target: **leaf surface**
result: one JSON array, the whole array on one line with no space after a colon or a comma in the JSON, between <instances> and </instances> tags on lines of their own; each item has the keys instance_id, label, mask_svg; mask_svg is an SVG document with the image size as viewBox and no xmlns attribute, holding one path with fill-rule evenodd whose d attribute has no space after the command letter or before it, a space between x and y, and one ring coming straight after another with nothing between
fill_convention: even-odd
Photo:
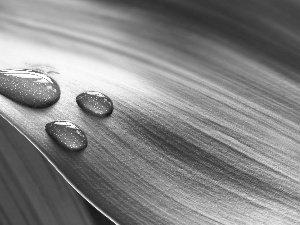
<instances>
[{"instance_id":1,"label":"leaf surface","mask_svg":"<svg viewBox=\"0 0 300 225\"><path fill-rule=\"evenodd\" d=\"M266 35L259 30L273 27L259 24L256 19L244 20L246 25L256 22L255 30L249 30L208 9L205 19L213 19L200 27L183 19L189 15L178 15L182 21L176 18L177 7L174 14L163 15L160 7L148 11L144 8L104 2L86 2L64 3L27 0L28 4L15 1L5 6L14 12L15 17L4 11L1 15L1 37L0 48L3 53L0 61L2 69L36 65L49 66L57 72L50 75L59 83L62 92L60 101L51 107L37 110L19 105L0 95L1 106L0 113L26 135L80 193L119 224L273 224L278 221L288 225L300 222L299 153L300 89L290 64L282 59L271 55L272 51L264 46ZM89 143L87 149L75 154L64 151L51 140L44 130L45 124L55 120L67 120L77 123L86 133ZM112 99L115 109L111 116L103 119L86 114L76 104L76 96L85 91L101 91ZM294 49L282 45L281 39L276 37L270 46L276 46L279 51L295 59ZM224 36L212 31L218 22L225 23L230 31L241 31L228 41L226 28L222 29ZM262 5L253 0L254 12ZM208 7L218 12L219 8L212 3ZM252 35L243 42L239 35ZM225 4L233 15L241 15ZM288 35L287 39L294 43L292 37ZM207 29L206 25L211 25L213 29Z\"/></svg>"}]
</instances>

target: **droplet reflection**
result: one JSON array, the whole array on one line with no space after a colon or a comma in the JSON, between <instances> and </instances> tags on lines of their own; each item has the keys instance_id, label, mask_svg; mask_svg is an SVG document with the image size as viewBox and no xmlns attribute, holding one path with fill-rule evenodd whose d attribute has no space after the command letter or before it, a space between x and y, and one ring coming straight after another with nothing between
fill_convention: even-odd
<instances>
[{"instance_id":1,"label":"droplet reflection","mask_svg":"<svg viewBox=\"0 0 300 225\"><path fill-rule=\"evenodd\" d=\"M81 94L77 96L76 101L79 106L85 111L98 116L103 117L109 116L113 111L113 104L111 99L107 96L99 92L95 91L90 91L82 93Z\"/></svg>"},{"instance_id":2,"label":"droplet reflection","mask_svg":"<svg viewBox=\"0 0 300 225\"><path fill-rule=\"evenodd\" d=\"M27 69L9 69L5 70L0 70L0 94L1 94L21 104L36 108L42 108L47 107L55 103L59 100L60 96L60 89L56 81L42 73L38 71Z\"/></svg>"},{"instance_id":3,"label":"droplet reflection","mask_svg":"<svg viewBox=\"0 0 300 225\"><path fill-rule=\"evenodd\" d=\"M55 121L47 124L46 125L45 129L49 136L56 142L67 150L70 151L78 151L82 150L86 148L88 143L87 140L85 133L75 124L69 121Z\"/></svg>"}]
</instances>

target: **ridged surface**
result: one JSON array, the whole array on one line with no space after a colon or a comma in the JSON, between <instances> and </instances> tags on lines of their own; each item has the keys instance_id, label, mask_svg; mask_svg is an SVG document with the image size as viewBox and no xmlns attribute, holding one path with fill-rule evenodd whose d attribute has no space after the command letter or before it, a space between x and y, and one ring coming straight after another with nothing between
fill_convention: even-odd
<instances>
[{"instance_id":1,"label":"ridged surface","mask_svg":"<svg viewBox=\"0 0 300 225\"><path fill-rule=\"evenodd\" d=\"M60 73L51 75L59 83L62 92L60 101L49 109L38 111L20 106L0 96L1 104L0 112L21 129L86 197L120 224L202 224L250 225L257 224L300 224L300 143L299 28L299 1L216 1L153 1L145 3L138 1L42 1L1 1L0 26L0 50L6 53L0 57L0 65L4 68L19 67L26 63L51 65ZM45 124L54 120L72 120L85 131L89 142L87 150L75 155L59 150L44 131ZM77 95L87 90L101 90L114 100L114 112L110 117L100 120L83 112L74 101Z\"/></svg>"}]
</instances>

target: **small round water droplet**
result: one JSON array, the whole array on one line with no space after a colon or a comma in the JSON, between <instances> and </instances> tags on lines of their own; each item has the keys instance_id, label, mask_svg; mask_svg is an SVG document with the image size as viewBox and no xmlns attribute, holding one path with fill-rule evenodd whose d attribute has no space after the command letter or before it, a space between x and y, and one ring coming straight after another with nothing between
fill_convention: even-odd
<instances>
[{"instance_id":1,"label":"small round water droplet","mask_svg":"<svg viewBox=\"0 0 300 225\"><path fill-rule=\"evenodd\" d=\"M56 121L46 124L45 129L49 136L56 141L56 142L67 150L72 151L77 151L82 150L86 148L88 143L87 140L85 133L75 124L69 121Z\"/></svg>"},{"instance_id":2,"label":"small round water droplet","mask_svg":"<svg viewBox=\"0 0 300 225\"><path fill-rule=\"evenodd\" d=\"M77 96L76 101L79 106L85 111L98 116L103 117L109 116L113 111L113 104L111 99L105 95L99 92L95 91L90 91L82 93L81 94Z\"/></svg>"},{"instance_id":3,"label":"small round water droplet","mask_svg":"<svg viewBox=\"0 0 300 225\"><path fill-rule=\"evenodd\" d=\"M47 107L55 103L59 100L60 96L60 89L56 81L44 74L38 71L27 69L8 69L6 70L0 70L0 94L1 94L17 102L30 107L38 108L42 108Z\"/></svg>"}]
</instances>

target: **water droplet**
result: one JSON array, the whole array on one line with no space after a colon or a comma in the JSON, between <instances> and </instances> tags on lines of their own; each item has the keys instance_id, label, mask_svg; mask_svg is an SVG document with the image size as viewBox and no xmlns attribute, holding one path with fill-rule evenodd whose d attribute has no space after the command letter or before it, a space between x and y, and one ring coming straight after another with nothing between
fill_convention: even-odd
<instances>
[{"instance_id":1,"label":"water droplet","mask_svg":"<svg viewBox=\"0 0 300 225\"><path fill-rule=\"evenodd\" d=\"M87 140L85 133L75 124L69 121L56 121L46 124L46 125L45 129L49 136L56 141L56 142L67 150L72 151L77 151L82 150L86 148L88 143Z\"/></svg>"},{"instance_id":2,"label":"water droplet","mask_svg":"<svg viewBox=\"0 0 300 225\"><path fill-rule=\"evenodd\" d=\"M25 63L25 65L33 70L38 71L44 74L48 75L55 74L59 74L59 73L56 68L53 67L45 64L39 64Z\"/></svg>"},{"instance_id":3,"label":"water droplet","mask_svg":"<svg viewBox=\"0 0 300 225\"><path fill-rule=\"evenodd\" d=\"M56 81L51 78L40 72L35 70L25 69L9 69L5 70L0 70L0 94L1 94L17 102L30 107L38 108L42 108L47 107L55 103L59 100L60 96L60 89Z\"/></svg>"},{"instance_id":4,"label":"water droplet","mask_svg":"<svg viewBox=\"0 0 300 225\"><path fill-rule=\"evenodd\" d=\"M111 99L105 95L99 92L95 91L90 91L82 93L81 94L77 96L76 101L77 103L81 108L87 112L94 114L101 117L105 117L110 115L113 111L113 104Z\"/></svg>"}]
</instances>

